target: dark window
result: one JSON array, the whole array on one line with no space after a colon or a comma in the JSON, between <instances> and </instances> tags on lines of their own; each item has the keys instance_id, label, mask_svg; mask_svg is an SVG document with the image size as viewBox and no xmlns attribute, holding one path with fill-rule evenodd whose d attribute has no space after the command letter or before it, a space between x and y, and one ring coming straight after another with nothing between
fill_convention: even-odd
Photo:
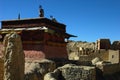
<instances>
[{"instance_id":1,"label":"dark window","mask_svg":"<svg viewBox=\"0 0 120 80\"><path fill-rule=\"evenodd\" d=\"M114 58L114 55L112 55L112 58Z\"/></svg>"}]
</instances>

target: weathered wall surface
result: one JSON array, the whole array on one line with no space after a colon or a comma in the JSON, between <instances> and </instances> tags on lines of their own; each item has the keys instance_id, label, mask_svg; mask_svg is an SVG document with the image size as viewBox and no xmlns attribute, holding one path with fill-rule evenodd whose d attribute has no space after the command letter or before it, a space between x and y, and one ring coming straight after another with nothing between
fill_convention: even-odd
<instances>
[{"instance_id":1,"label":"weathered wall surface","mask_svg":"<svg viewBox=\"0 0 120 80\"><path fill-rule=\"evenodd\" d=\"M67 56L67 52L66 47L62 47L50 46L45 45L44 48L44 53L45 51L46 58L69 58Z\"/></svg>"},{"instance_id":2,"label":"weathered wall surface","mask_svg":"<svg viewBox=\"0 0 120 80\"><path fill-rule=\"evenodd\" d=\"M110 49L111 47L111 43L109 39L100 39L98 40L97 41L97 48L98 50L103 49Z\"/></svg>"},{"instance_id":3,"label":"weathered wall surface","mask_svg":"<svg viewBox=\"0 0 120 80\"><path fill-rule=\"evenodd\" d=\"M3 80L4 72L4 63L3 58L0 58L0 80Z\"/></svg>"},{"instance_id":4,"label":"weathered wall surface","mask_svg":"<svg viewBox=\"0 0 120 80\"><path fill-rule=\"evenodd\" d=\"M25 58L22 46L22 44L20 36L16 33L12 32L14 33L7 34L5 37L3 42L4 48L3 52L4 56L4 80L23 80L24 78L24 68Z\"/></svg>"},{"instance_id":5,"label":"weathered wall surface","mask_svg":"<svg viewBox=\"0 0 120 80\"><path fill-rule=\"evenodd\" d=\"M109 50L109 60L112 64L119 63L119 57L120 59L119 54L120 56L119 50Z\"/></svg>"},{"instance_id":6,"label":"weathered wall surface","mask_svg":"<svg viewBox=\"0 0 120 80\"><path fill-rule=\"evenodd\" d=\"M25 56L26 58L37 59L52 58L68 58L67 53L66 46L61 46L57 45L59 46L55 45L46 45L40 44L36 43L38 44L23 44L23 48L25 53ZM63 45L65 45L64 43Z\"/></svg>"},{"instance_id":7,"label":"weathered wall surface","mask_svg":"<svg viewBox=\"0 0 120 80\"><path fill-rule=\"evenodd\" d=\"M94 53L96 49L96 47L97 47L95 43L91 43L79 41L80 42L70 42L67 44L67 48L68 56L69 60L85 60L83 59L92 53ZM90 57L86 58L87 59Z\"/></svg>"},{"instance_id":8,"label":"weathered wall surface","mask_svg":"<svg viewBox=\"0 0 120 80\"><path fill-rule=\"evenodd\" d=\"M45 53L43 51L43 45L39 44L34 44L28 43L30 44L26 43L27 44L23 43L23 47L25 55L25 58L36 59L41 59L45 58Z\"/></svg>"},{"instance_id":9,"label":"weathered wall surface","mask_svg":"<svg viewBox=\"0 0 120 80\"><path fill-rule=\"evenodd\" d=\"M3 55L3 51L2 53L3 49L3 46L1 41L0 44L0 80L3 80L4 72L4 64Z\"/></svg>"},{"instance_id":10,"label":"weathered wall surface","mask_svg":"<svg viewBox=\"0 0 120 80\"><path fill-rule=\"evenodd\" d=\"M120 50L120 41L114 41L112 44L112 49L116 50Z\"/></svg>"},{"instance_id":11,"label":"weathered wall surface","mask_svg":"<svg viewBox=\"0 0 120 80\"><path fill-rule=\"evenodd\" d=\"M0 55L2 58L3 54L3 45L1 41L0 43Z\"/></svg>"}]
</instances>

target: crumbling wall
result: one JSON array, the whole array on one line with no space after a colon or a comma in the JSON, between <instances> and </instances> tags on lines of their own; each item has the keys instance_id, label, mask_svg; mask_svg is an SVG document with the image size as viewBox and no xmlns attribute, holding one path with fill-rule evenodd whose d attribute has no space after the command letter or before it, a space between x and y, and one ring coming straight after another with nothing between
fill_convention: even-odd
<instances>
[{"instance_id":1,"label":"crumbling wall","mask_svg":"<svg viewBox=\"0 0 120 80\"><path fill-rule=\"evenodd\" d=\"M110 49L111 47L111 43L109 39L100 39L98 40L97 41L97 48L98 50L103 49Z\"/></svg>"},{"instance_id":2,"label":"crumbling wall","mask_svg":"<svg viewBox=\"0 0 120 80\"><path fill-rule=\"evenodd\" d=\"M85 56L86 57L92 53L94 53L96 49L96 47L97 47L95 43L84 42L80 41L76 42L72 41L73 42L69 42L67 45L67 49L68 55L69 60L84 60ZM86 58L87 59L90 57Z\"/></svg>"},{"instance_id":3,"label":"crumbling wall","mask_svg":"<svg viewBox=\"0 0 120 80\"><path fill-rule=\"evenodd\" d=\"M116 50L120 50L120 41L114 41L112 44L112 49Z\"/></svg>"},{"instance_id":4,"label":"crumbling wall","mask_svg":"<svg viewBox=\"0 0 120 80\"><path fill-rule=\"evenodd\" d=\"M3 49L3 45L1 41L0 44L0 80L3 80L4 72L4 64L3 55L3 51L2 53Z\"/></svg>"},{"instance_id":5,"label":"crumbling wall","mask_svg":"<svg viewBox=\"0 0 120 80\"><path fill-rule=\"evenodd\" d=\"M3 80L4 72L4 63L3 58L0 57L0 80Z\"/></svg>"},{"instance_id":6,"label":"crumbling wall","mask_svg":"<svg viewBox=\"0 0 120 80\"><path fill-rule=\"evenodd\" d=\"M25 59L24 61L25 56L24 58L24 53L22 47L21 39L19 35L17 33L13 32L11 33L6 35L3 42L4 48L3 52L4 56L4 80L24 80L24 65Z\"/></svg>"}]
</instances>

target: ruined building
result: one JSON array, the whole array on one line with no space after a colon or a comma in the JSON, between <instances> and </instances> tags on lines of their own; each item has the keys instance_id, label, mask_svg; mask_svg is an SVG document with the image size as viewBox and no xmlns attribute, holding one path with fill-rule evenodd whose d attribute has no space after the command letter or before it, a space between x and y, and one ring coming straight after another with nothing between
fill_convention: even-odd
<instances>
[{"instance_id":1,"label":"ruined building","mask_svg":"<svg viewBox=\"0 0 120 80\"><path fill-rule=\"evenodd\" d=\"M2 26L2 29L0 31L0 41L2 42L5 35L10 32L13 31L17 32L21 37L24 51L26 59L27 58L39 59L46 58L67 58L66 44L65 39L69 39L70 37L74 37L76 36L66 33L66 25L61 23L57 22L54 18L50 19L44 17L44 8L43 10L41 6L40 7L39 11L40 13L38 18L22 19L20 19L20 15L19 15L17 20L6 20L1 22ZM1 45L2 47L2 44Z\"/></svg>"},{"instance_id":2,"label":"ruined building","mask_svg":"<svg viewBox=\"0 0 120 80\"><path fill-rule=\"evenodd\" d=\"M98 50L102 49L106 49L107 50L111 48L111 43L109 39L101 39L97 40L97 48Z\"/></svg>"}]
</instances>

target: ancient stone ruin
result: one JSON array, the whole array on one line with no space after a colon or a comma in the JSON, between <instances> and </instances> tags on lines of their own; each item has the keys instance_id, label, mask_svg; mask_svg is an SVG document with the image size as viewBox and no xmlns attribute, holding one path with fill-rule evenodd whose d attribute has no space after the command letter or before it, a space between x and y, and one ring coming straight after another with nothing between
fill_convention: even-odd
<instances>
[{"instance_id":1,"label":"ancient stone ruin","mask_svg":"<svg viewBox=\"0 0 120 80\"><path fill-rule=\"evenodd\" d=\"M25 60L24 53L22 47L21 39L19 35L13 32L9 34L8 34L5 36L3 44L4 46L3 55L4 53L4 80L24 80L24 66Z\"/></svg>"},{"instance_id":2,"label":"ancient stone ruin","mask_svg":"<svg viewBox=\"0 0 120 80\"><path fill-rule=\"evenodd\" d=\"M44 77L44 80L96 80L96 74L95 67L85 66L79 66L72 64L67 64L63 66L58 68L55 70L54 71L54 72L47 73Z\"/></svg>"}]
</instances>

